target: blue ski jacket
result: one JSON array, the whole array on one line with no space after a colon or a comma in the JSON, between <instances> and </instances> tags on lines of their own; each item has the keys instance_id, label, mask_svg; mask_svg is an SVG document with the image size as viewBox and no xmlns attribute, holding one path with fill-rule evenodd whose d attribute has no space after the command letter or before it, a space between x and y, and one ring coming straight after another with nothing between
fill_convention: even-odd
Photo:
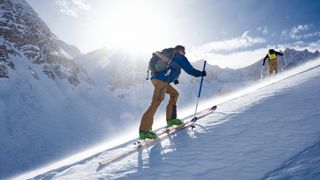
<instances>
[{"instance_id":1,"label":"blue ski jacket","mask_svg":"<svg viewBox=\"0 0 320 180\"><path fill-rule=\"evenodd\" d=\"M193 67L185 56L179 54L174 56L169 65L168 69L160 72L152 73L151 75L151 79L161 80L165 82L170 83L178 79L181 73L181 68L187 73L195 77L199 77L202 76L203 73Z\"/></svg>"}]
</instances>

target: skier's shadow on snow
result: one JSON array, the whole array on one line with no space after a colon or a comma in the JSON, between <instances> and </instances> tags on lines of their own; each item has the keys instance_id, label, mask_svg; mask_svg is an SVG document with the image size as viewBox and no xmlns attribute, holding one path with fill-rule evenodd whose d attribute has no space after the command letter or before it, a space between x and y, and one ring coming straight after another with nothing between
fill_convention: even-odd
<instances>
[{"instance_id":1,"label":"skier's shadow on snow","mask_svg":"<svg viewBox=\"0 0 320 180\"><path fill-rule=\"evenodd\" d=\"M205 127L197 124L195 124L195 129L188 128L180 131L170 136L166 139L160 142L155 143L152 147L145 149L139 149L138 154L138 171L142 171L143 169L150 168L156 166L158 166L162 161L166 161L166 159L170 158L170 155L175 152L178 152L184 149L185 146L187 141L194 138L197 134L197 130L200 129L207 131Z\"/></svg>"},{"instance_id":2,"label":"skier's shadow on snow","mask_svg":"<svg viewBox=\"0 0 320 180\"><path fill-rule=\"evenodd\" d=\"M159 143L161 142L157 143L150 148L143 149L139 149L138 152L138 171L142 171L144 169L155 166L157 162L158 164L162 159L162 148L163 150L161 143Z\"/></svg>"}]
</instances>

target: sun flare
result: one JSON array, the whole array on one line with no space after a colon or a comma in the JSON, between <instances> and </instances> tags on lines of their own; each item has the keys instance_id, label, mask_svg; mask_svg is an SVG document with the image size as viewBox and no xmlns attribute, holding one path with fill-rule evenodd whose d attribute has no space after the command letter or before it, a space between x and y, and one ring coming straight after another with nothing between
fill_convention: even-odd
<instances>
[{"instance_id":1,"label":"sun flare","mask_svg":"<svg viewBox=\"0 0 320 180\"><path fill-rule=\"evenodd\" d=\"M162 4L155 4L156 1L141 0L137 1L126 1L116 2L103 13L99 14L94 24L94 28L99 29L95 35L99 37L107 47L125 48L136 51L147 51L165 46L171 43L174 35L172 26L168 12L162 10L164 9L158 6Z\"/></svg>"}]
</instances>

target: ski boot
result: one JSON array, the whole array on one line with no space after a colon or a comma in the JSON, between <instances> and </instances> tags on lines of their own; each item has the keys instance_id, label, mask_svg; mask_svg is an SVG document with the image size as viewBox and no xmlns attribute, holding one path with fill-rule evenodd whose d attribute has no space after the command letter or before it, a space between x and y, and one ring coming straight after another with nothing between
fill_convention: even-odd
<instances>
[{"instance_id":1,"label":"ski boot","mask_svg":"<svg viewBox=\"0 0 320 180\"><path fill-rule=\"evenodd\" d=\"M167 127L170 127L174 125L180 125L184 123L179 119L170 119L172 120L168 120L167 123Z\"/></svg>"},{"instance_id":2,"label":"ski boot","mask_svg":"<svg viewBox=\"0 0 320 180\"><path fill-rule=\"evenodd\" d=\"M143 139L142 140L147 138L148 139L156 139L157 137L157 135L153 132L150 130L146 132L141 130L139 132L139 139Z\"/></svg>"}]
</instances>

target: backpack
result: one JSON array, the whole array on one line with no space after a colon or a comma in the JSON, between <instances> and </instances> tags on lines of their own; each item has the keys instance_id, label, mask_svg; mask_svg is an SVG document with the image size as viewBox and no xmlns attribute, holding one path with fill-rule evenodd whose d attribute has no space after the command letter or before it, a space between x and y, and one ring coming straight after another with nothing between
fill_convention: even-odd
<instances>
[{"instance_id":1,"label":"backpack","mask_svg":"<svg viewBox=\"0 0 320 180\"><path fill-rule=\"evenodd\" d=\"M160 53L159 51L155 52L152 54L152 58L150 59L148 69L153 73L159 72L167 70L171 61L175 55L176 53L174 48L165 48L167 49L163 49Z\"/></svg>"}]
</instances>

